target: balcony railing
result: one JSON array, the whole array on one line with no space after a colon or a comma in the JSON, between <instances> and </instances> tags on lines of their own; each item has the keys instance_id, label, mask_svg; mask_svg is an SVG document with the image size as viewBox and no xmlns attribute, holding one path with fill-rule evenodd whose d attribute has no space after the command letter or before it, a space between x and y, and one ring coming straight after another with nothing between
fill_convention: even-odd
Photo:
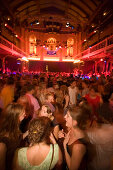
<instances>
[{"instance_id":1,"label":"balcony railing","mask_svg":"<svg viewBox=\"0 0 113 170\"><path fill-rule=\"evenodd\" d=\"M99 43L95 45L90 48L89 48L86 50L80 53L75 56L75 59L82 59L89 58L91 56L95 56L101 53L107 54L107 51L111 50L112 48L113 50L113 35L105 39Z\"/></svg>"},{"instance_id":2,"label":"balcony railing","mask_svg":"<svg viewBox=\"0 0 113 170\"><path fill-rule=\"evenodd\" d=\"M6 51L13 55L20 57L27 57L27 54L19 48L12 43L8 41L1 36L0 37L0 48L1 48Z\"/></svg>"}]
</instances>

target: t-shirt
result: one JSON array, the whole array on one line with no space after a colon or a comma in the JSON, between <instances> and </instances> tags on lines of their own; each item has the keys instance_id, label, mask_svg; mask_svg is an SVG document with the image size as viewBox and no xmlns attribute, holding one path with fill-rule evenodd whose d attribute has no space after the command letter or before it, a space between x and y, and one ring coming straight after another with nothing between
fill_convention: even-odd
<instances>
[{"instance_id":1,"label":"t-shirt","mask_svg":"<svg viewBox=\"0 0 113 170\"><path fill-rule=\"evenodd\" d=\"M107 124L102 124L100 127L96 128L97 127L87 130L87 134L91 144L89 145L88 150L88 170L110 170L110 164L111 159L113 156L113 125Z\"/></svg>"},{"instance_id":2,"label":"t-shirt","mask_svg":"<svg viewBox=\"0 0 113 170\"><path fill-rule=\"evenodd\" d=\"M70 99L69 104L71 105L76 104L77 100L77 96L78 88L76 87L74 88L68 87L69 95Z\"/></svg>"}]
</instances>

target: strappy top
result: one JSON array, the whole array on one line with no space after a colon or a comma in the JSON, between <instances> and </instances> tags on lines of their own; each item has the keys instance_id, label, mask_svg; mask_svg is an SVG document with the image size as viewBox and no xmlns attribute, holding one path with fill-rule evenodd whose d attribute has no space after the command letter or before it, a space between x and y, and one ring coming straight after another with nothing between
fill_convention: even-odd
<instances>
[{"instance_id":1,"label":"strappy top","mask_svg":"<svg viewBox=\"0 0 113 170\"><path fill-rule=\"evenodd\" d=\"M70 156L72 155L72 149L75 144L81 144L85 145L86 149L87 147L87 143L84 138L80 138L82 139L79 139L74 142L70 145L67 145L67 150ZM78 170L86 170L87 168L87 153L86 155L87 151L86 150L86 152L80 164L80 166Z\"/></svg>"},{"instance_id":2,"label":"strappy top","mask_svg":"<svg viewBox=\"0 0 113 170\"><path fill-rule=\"evenodd\" d=\"M19 166L25 170L27 169L28 170L49 170L50 165L52 157L53 150L52 143L50 146L50 150L44 161L39 165L35 166L30 165L30 164L27 159L27 151L28 147L26 147L19 149L18 154L18 160ZM51 169L55 167L54 166L57 164L59 157L59 148L58 144L54 144L54 153L53 160L51 165ZM36 155L39 156L41 155Z\"/></svg>"}]
</instances>

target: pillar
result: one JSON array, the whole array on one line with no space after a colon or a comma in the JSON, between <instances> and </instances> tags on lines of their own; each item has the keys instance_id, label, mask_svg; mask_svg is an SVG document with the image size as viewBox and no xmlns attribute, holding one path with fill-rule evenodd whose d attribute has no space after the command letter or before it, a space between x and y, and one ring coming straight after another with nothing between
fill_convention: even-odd
<instances>
[{"instance_id":1,"label":"pillar","mask_svg":"<svg viewBox=\"0 0 113 170\"><path fill-rule=\"evenodd\" d=\"M1 72L5 73L6 69L5 71L5 57L3 57L2 62L2 69L3 71Z\"/></svg>"}]
</instances>

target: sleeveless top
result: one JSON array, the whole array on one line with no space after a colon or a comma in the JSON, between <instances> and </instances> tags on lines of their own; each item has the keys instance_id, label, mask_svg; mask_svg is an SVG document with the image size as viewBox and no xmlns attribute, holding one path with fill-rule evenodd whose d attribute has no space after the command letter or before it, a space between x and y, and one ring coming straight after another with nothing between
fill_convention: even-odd
<instances>
[{"instance_id":1,"label":"sleeveless top","mask_svg":"<svg viewBox=\"0 0 113 170\"><path fill-rule=\"evenodd\" d=\"M82 144L86 146L87 144L87 142L82 138L80 139L79 139L74 142L70 145L67 145L67 150L70 156L72 155L72 149L75 144ZM86 152L82 160L78 169L79 170L87 170L87 153L86 155L87 151L86 150Z\"/></svg>"},{"instance_id":2,"label":"sleeveless top","mask_svg":"<svg viewBox=\"0 0 113 170\"><path fill-rule=\"evenodd\" d=\"M27 151L28 147L25 147L18 150L18 162L19 166L25 170L49 170L50 164L51 163L51 169L55 167L54 166L57 164L59 157L59 148L58 144L54 144L54 154L53 158L52 163L51 162L52 157L53 149L52 144L50 144L50 150L48 154L41 164L36 166L36 165L34 166L30 165L30 164L27 159ZM37 156L39 156L38 154Z\"/></svg>"}]
</instances>

